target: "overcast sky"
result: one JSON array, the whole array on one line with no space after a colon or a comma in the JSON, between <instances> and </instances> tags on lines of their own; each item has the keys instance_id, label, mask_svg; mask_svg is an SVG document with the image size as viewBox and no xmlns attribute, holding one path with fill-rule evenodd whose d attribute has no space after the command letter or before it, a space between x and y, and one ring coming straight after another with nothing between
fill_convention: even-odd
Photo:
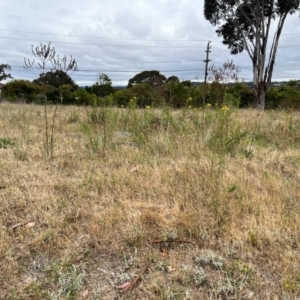
<instances>
[{"instance_id":1,"label":"overcast sky","mask_svg":"<svg viewBox=\"0 0 300 300\"><path fill-rule=\"evenodd\" d=\"M11 75L16 79L27 79L31 80L39 76L39 72L35 69L35 75L23 69L24 57L32 59L31 45L37 46L40 42L46 45L50 41L60 56L72 56L77 60L79 71L72 74L72 78L81 86L90 85L96 82L100 73L105 73L112 79L113 85L126 85L129 79L138 73L145 70L158 70L167 77L174 75L178 76L181 80L204 80L204 61L207 42L211 40L211 49L210 58L215 65L221 65L230 58L241 68L240 79L252 81L251 62L246 52L235 56L230 55L230 51L223 45L215 32L216 28L203 18L203 0L132 0L128 1L120 0L107 0L103 1L87 0L83 1L75 0L27 1L13 0L6 1L2 0L0 4L0 38L1 42L0 53L0 63L12 65ZM300 79L300 23L299 12L292 16L288 16L281 38L273 76L273 80L279 80Z\"/></svg>"}]
</instances>

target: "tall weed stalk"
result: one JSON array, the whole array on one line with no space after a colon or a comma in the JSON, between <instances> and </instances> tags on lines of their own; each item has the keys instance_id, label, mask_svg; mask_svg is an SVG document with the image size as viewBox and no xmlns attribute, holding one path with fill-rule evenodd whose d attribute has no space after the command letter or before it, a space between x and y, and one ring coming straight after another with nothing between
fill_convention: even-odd
<instances>
[{"instance_id":1,"label":"tall weed stalk","mask_svg":"<svg viewBox=\"0 0 300 300\"><path fill-rule=\"evenodd\" d=\"M44 103L45 119L45 148L47 157L51 159L53 158L54 150L54 131L55 123L57 115L58 104L56 102L54 112L52 119L52 122L49 129L48 115L47 106L48 105L46 99Z\"/></svg>"}]
</instances>

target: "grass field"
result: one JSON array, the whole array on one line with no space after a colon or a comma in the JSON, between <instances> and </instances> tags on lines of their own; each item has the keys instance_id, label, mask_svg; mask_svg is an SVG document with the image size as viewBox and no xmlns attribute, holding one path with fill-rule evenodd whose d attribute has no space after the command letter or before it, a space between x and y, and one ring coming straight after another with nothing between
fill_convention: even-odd
<instances>
[{"instance_id":1,"label":"grass field","mask_svg":"<svg viewBox=\"0 0 300 300\"><path fill-rule=\"evenodd\" d=\"M210 108L174 110L167 108L158 109L58 107L55 121L53 126L54 107L47 106L48 135L45 134L45 113L44 106L0 104L0 299L211 299L300 299L300 116L299 112L277 111L258 112L254 110L214 109Z\"/></svg>"}]
</instances>

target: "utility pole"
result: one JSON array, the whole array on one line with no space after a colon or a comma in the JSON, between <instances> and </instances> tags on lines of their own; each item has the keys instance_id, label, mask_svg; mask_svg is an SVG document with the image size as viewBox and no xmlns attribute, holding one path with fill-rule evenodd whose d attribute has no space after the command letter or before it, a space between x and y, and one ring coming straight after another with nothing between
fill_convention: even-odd
<instances>
[{"instance_id":1,"label":"utility pole","mask_svg":"<svg viewBox=\"0 0 300 300\"><path fill-rule=\"evenodd\" d=\"M206 53L206 60L204 60L205 64L206 64L205 67L205 72L204 85L203 100L203 104L207 103L206 102L207 86L207 80L208 72L207 74L208 66L208 62L210 61L209 56L210 51L211 53L210 49L211 49L210 45L211 41L209 41L207 45L207 50L205 51Z\"/></svg>"}]
</instances>

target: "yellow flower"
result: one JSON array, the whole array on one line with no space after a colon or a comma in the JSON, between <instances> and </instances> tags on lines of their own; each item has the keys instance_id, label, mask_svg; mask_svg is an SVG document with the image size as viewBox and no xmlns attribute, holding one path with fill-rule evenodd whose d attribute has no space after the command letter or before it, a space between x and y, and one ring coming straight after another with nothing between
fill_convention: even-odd
<instances>
[{"instance_id":1,"label":"yellow flower","mask_svg":"<svg viewBox=\"0 0 300 300\"><path fill-rule=\"evenodd\" d=\"M229 109L226 105L222 107L221 110L224 111L229 111Z\"/></svg>"},{"instance_id":2,"label":"yellow flower","mask_svg":"<svg viewBox=\"0 0 300 300\"><path fill-rule=\"evenodd\" d=\"M189 106L187 107L190 109L193 107Z\"/></svg>"},{"instance_id":3,"label":"yellow flower","mask_svg":"<svg viewBox=\"0 0 300 300\"><path fill-rule=\"evenodd\" d=\"M151 107L150 106L146 106L146 109L150 109Z\"/></svg>"},{"instance_id":4,"label":"yellow flower","mask_svg":"<svg viewBox=\"0 0 300 300\"><path fill-rule=\"evenodd\" d=\"M212 104L208 103L207 102L206 107L211 107L211 105Z\"/></svg>"}]
</instances>

